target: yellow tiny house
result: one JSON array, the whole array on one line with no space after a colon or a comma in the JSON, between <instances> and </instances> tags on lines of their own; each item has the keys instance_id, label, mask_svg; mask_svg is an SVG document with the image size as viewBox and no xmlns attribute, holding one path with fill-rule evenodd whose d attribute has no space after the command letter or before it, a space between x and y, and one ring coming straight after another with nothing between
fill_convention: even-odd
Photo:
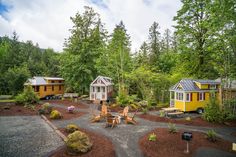
<instances>
[{"instance_id":1,"label":"yellow tiny house","mask_svg":"<svg viewBox=\"0 0 236 157\"><path fill-rule=\"evenodd\" d=\"M180 81L172 87L170 89L170 106L173 107L178 108L182 111L186 112L191 111L197 111L198 113L202 113L206 104L210 101L210 97L214 97L219 100L220 98L219 93L220 83L213 80L197 80L187 79L183 79Z\"/></svg>"},{"instance_id":2,"label":"yellow tiny house","mask_svg":"<svg viewBox=\"0 0 236 157\"><path fill-rule=\"evenodd\" d=\"M28 79L26 83L23 85L28 86L28 85L32 86L32 87L34 91L40 98L44 98L49 99L53 96L59 94L64 94L64 80L63 78L51 77L33 77L32 79Z\"/></svg>"}]
</instances>

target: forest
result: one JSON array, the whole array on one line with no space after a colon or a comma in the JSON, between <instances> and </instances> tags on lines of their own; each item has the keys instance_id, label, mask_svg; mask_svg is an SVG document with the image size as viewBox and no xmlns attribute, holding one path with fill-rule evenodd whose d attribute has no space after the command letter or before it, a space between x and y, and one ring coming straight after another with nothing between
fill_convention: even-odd
<instances>
[{"instance_id":1,"label":"forest","mask_svg":"<svg viewBox=\"0 0 236 157\"><path fill-rule=\"evenodd\" d=\"M167 28L162 34L157 20L150 27L148 32L144 32L147 36L149 40L143 42L138 51L132 52L129 32L125 27L125 23L121 21L115 26L111 35L107 30L99 14L95 12L93 8L86 6L83 13L79 12L71 19L73 26L70 30L70 37L65 40L63 52L56 52L52 49L41 49L38 45L34 45L32 41L20 42L16 31L11 37L5 36L0 38L0 94L9 94L16 95L22 91L24 82L30 77L35 76L57 76L65 78L66 92L76 92L81 95L88 94L90 84L98 75L107 76L112 78L115 86L115 96L121 104L126 103L134 99L146 100L149 103L165 103L169 101L169 88L182 78L207 79L227 78L236 79L236 0L197 0L193 1L187 0L182 0L183 5L176 15L173 19L176 23L174 27L174 32Z\"/></svg>"}]
</instances>

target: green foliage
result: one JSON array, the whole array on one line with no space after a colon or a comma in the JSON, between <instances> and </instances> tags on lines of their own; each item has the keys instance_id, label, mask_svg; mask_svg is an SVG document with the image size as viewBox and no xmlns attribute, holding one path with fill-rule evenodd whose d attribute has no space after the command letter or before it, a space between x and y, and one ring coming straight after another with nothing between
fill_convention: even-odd
<instances>
[{"instance_id":1,"label":"green foliage","mask_svg":"<svg viewBox=\"0 0 236 157\"><path fill-rule=\"evenodd\" d=\"M206 138L210 141L212 142L216 142L217 138L216 133L214 130L208 130L206 134Z\"/></svg>"},{"instance_id":2,"label":"green foliage","mask_svg":"<svg viewBox=\"0 0 236 157\"><path fill-rule=\"evenodd\" d=\"M16 104L23 105L32 105L38 102L39 100L38 96L35 94L31 86L26 86L23 93L19 94L15 97L15 100Z\"/></svg>"},{"instance_id":3,"label":"green foliage","mask_svg":"<svg viewBox=\"0 0 236 157\"><path fill-rule=\"evenodd\" d=\"M68 133L72 133L78 130L79 129L77 125L73 124L70 124L66 126L66 132Z\"/></svg>"},{"instance_id":4,"label":"green foliage","mask_svg":"<svg viewBox=\"0 0 236 157\"><path fill-rule=\"evenodd\" d=\"M77 13L75 17L71 17L73 25L72 29L70 29L71 35L65 42L65 52L60 59L60 72L65 80L69 91L75 91L81 94L85 94L89 92L89 86L92 80L97 77L97 73L96 60L100 55L103 51L105 34L106 34L103 28L99 14L95 13L91 7L85 7L85 11L83 14Z\"/></svg>"},{"instance_id":5,"label":"green foliage","mask_svg":"<svg viewBox=\"0 0 236 157\"><path fill-rule=\"evenodd\" d=\"M58 111L56 110L52 110L52 112L50 114L50 118L53 119L61 119L62 118L62 114Z\"/></svg>"},{"instance_id":6,"label":"green foliage","mask_svg":"<svg viewBox=\"0 0 236 157\"><path fill-rule=\"evenodd\" d=\"M159 110L160 116L161 117L165 117L165 113L162 109L160 112Z\"/></svg>"},{"instance_id":7,"label":"green foliage","mask_svg":"<svg viewBox=\"0 0 236 157\"><path fill-rule=\"evenodd\" d=\"M171 123L168 124L169 133L176 133L177 131L175 124Z\"/></svg>"},{"instance_id":8,"label":"green foliage","mask_svg":"<svg viewBox=\"0 0 236 157\"><path fill-rule=\"evenodd\" d=\"M92 144L88 136L84 133L79 131L76 131L71 134L69 134L66 141L66 145L67 149L70 154L76 154L85 153L89 151L92 147Z\"/></svg>"},{"instance_id":9,"label":"green foliage","mask_svg":"<svg viewBox=\"0 0 236 157\"><path fill-rule=\"evenodd\" d=\"M41 108L41 109L38 110L38 114L41 115L41 114L45 114L45 110Z\"/></svg>"},{"instance_id":10,"label":"green foliage","mask_svg":"<svg viewBox=\"0 0 236 157\"><path fill-rule=\"evenodd\" d=\"M146 107L147 108L142 108L142 112L143 114L147 114L148 112L148 108Z\"/></svg>"},{"instance_id":11,"label":"green foliage","mask_svg":"<svg viewBox=\"0 0 236 157\"><path fill-rule=\"evenodd\" d=\"M203 117L206 121L211 122L222 123L224 120L224 114L220 109L218 102L213 98L211 98L209 103L205 106L204 110Z\"/></svg>"},{"instance_id":12,"label":"green foliage","mask_svg":"<svg viewBox=\"0 0 236 157\"><path fill-rule=\"evenodd\" d=\"M149 135L148 140L151 141L156 141L157 137L155 133L153 133Z\"/></svg>"},{"instance_id":13,"label":"green foliage","mask_svg":"<svg viewBox=\"0 0 236 157\"><path fill-rule=\"evenodd\" d=\"M48 103L44 103L42 106L42 108L45 112L46 114L50 114L52 111L53 107Z\"/></svg>"}]
</instances>

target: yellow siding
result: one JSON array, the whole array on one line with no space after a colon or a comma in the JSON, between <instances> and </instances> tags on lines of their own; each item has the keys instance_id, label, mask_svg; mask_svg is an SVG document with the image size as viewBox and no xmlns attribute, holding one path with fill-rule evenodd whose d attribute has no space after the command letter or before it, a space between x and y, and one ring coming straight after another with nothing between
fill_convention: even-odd
<instances>
[{"instance_id":1,"label":"yellow siding","mask_svg":"<svg viewBox=\"0 0 236 157\"><path fill-rule=\"evenodd\" d=\"M192 101L188 102L186 102L186 111L195 111L199 108L204 108L205 106L209 101L209 93L205 93L205 100L201 101L196 99L198 98L197 97L198 93L192 93Z\"/></svg>"},{"instance_id":2,"label":"yellow siding","mask_svg":"<svg viewBox=\"0 0 236 157\"><path fill-rule=\"evenodd\" d=\"M185 109L184 106L184 102L183 101L175 100L175 108L177 108L181 110L182 111L186 110Z\"/></svg>"},{"instance_id":3,"label":"yellow siding","mask_svg":"<svg viewBox=\"0 0 236 157\"><path fill-rule=\"evenodd\" d=\"M60 85L44 85L40 85L39 88L39 92L34 92L41 98L42 98L48 95L51 95L64 94L64 85L61 85L61 89L60 91L59 88ZM54 90L52 90L52 87L54 87ZM45 87L46 86L46 92L45 89L44 91Z\"/></svg>"},{"instance_id":4,"label":"yellow siding","mask_svg":"<svg viewBox=\"0 0 236 157\"><path fill-rule=\"evenodd\" d=\"M201 84L197 82L195 84L201 89L208 89L208 84Z\"/></svg>"}]
</instances>

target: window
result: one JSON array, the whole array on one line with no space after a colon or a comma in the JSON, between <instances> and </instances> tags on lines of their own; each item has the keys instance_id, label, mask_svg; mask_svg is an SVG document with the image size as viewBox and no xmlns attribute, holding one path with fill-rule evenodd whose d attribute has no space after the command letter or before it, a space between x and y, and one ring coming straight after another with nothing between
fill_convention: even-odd
<instances>
[{"instance_id":1,"label":"window","mask_svg":"<svg viewBox=\"0 0 236 157\"><path fill-rule=\"evenodd\" d=\"M47 86L44 86L44 91L47 91Z\"/></svg>"},{"instance_id":2,"label":"window","mask_svg":"<svg viewBox=\"0 0 236 157\"><path fill-rule=\"evenodd\" d=\"M61 80L57 81L60 83L61 83Z\"/></svg>"},{"instance_id":3,"label":"window","mask_svg":"<svg viewBox=\"0 0 236 157\"><path fill-rule=\"evenodd\" d=\"M95 88L93 87L92 86L92 91L95 92Z\"/></svg>"},{"instance_id":4,"label":"window","mask_svg":"<svg viewBox=\"0 0 236 157\"><path fill-rule=\"evenodd\" d=\"M183 93L178 93L177 91L176 95L176 99L179 100L183 100Z\"/></svg>"},{"instance_id":5,"label":"window","mask_svg":"<svg viewBox=\"0 0 236 157\"><path fill-rule=\"evenodd\" d=\"M199 94L199 100L201 101L205 100L205 94L206 93L202 92L200 93Z\"/></svg>"},{"instance_id":6,"label":"window","mask_svg":"<svg viewBox=\"0 0 236 157\"><path fill-rule=\"evenodd\" d=\"M59 91L61 91L61 85L59 85Z\"/></svg>"},{"instance_id":7,"label":"window","mask_svg":"<svg viewBox=\"0 0 236 157\"><path fill-rule=\"evenodd\" d=\"M100 87L97 87L97 92L100 92Z\"/></svg>"},{"instance_id":8,"label":"window","mask_svg":"<svg viewBox=\"0 0 236 157\"><path fill-rule=\"evenodd\" d=\"M54 81L50 81L53 83L54 83Z\"/></svg>"},{"instance_id":9,"label":"window","mask_svg":"<svg viewBox=\"0 0 236 157\"><path fill-rule=\"evenodd\" d=\"M52 86L52 91L54 91L54 86Z\"/></svg>"},{"instance_id":10,"label":"window","mask_svg":"<svg viewBox=\"0 0 236 157\"><path fill-rule=\"evenodd\" d=\"M216 85L214 84L215 85L210 85L210 89L216 89Z\"/></svg>"},{"instance_id":11,"label":"window","mask_svg":"<svg viewBox=\"0 0 236 157\"><path fill-rule=\"evenodd\" d=\"M103 92L105 92L105 87L102 87Z\"/></svg>"},{"instance_id":12,"label":"window","mask_svg":"<svg viewBox=\"0 0 236 157\"><path fill-rule=\"evenodd\" d=\"M35 92L39 92L39 86L36 86L35 88Z\"/></svg>"},{"instance_id":13,"label":"window","mask_svg":"<svg viewBox=\"0 0 236 157\"><path fill-rule=\"evenodd\" d=\"M186 93L186 101L190 102L191 100L191 93Z\"/></svg>"}]
</instances>

